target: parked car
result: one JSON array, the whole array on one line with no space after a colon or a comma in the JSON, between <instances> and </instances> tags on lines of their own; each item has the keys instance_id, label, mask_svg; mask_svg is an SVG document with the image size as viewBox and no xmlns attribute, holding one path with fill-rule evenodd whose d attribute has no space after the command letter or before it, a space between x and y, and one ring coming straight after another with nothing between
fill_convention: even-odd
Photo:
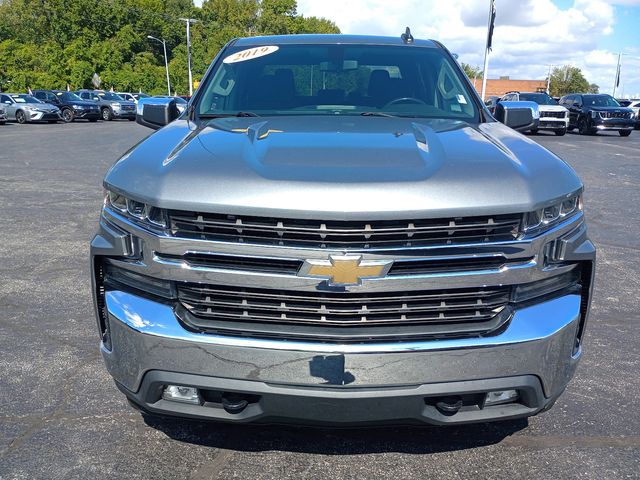
<instances>
[{"instance_id":1,"label":"parked car","mask_svg":"<svg viewBox=\"0 0 640 480\"><path fill-rule=\"evenodd\" d=\"M33 96L28 94L2 93L0 96L0 101L3 105L5 110L7 120L14 120L21 125L28 122L33 122L46 121L50 123L55 123L62 119L60 110L55 106L42 102Z\"/></svg>"},{"instance_id":2,"label":"parked car","mask_svg":"<svg viewBox=\"0 0 640 480\"><path fill-rule=\"evenodd\" d=\"M174 99L175 101L176 106L180 114L185 110L188 104L188 101L181 97L177 96L170 96L158 95L153 97L157 98L161 98Z\"/></svg>"},{"instance_id":3,"label":"parked car","mask_svg":"<svg viewBox=\"0 0 640 480\"><path fill-rule=\"evenodd\" d=\"M137 103L140 98L147 98L151 96L144 93L116 92L117 94L118 95L127 101L133 102L137 104Z\"/></svg>"},{"instance_id":4,"label":"parked car","mask_svg":"<svg viewBox=\"0 0 640 480\"><path fill-rule=\"evenodd\" d=\"M632 109L634 113L635 119L635 130L640 129L640 100L636 99L628 100L622 102L618 102L622 104L621 105Z\"/></svg>"},{"instance_id":5,"label":"parked car","mask_svg":"<svg viewBox=\"0 0 640 480\"><path fill-rule=\"evenodd\" d=\"M100 117L100 111L98 106L93 102L83 100L72 92L61 90L34 90L32 95L44 102L54 105L60 109L62 118L67 123L71 122L77 119L85 119L95 123Z\"/></svg>"},{"instance_id":6,"label":"parked car","mask_svg":"<svg viewBox=\"0 0 640 480\"><path fill-rule=\"evenodd\" d=\"M80 90L75 92L78 96L84 100L95 102L99 106L102 119L108 121L121 118L125 118L131 121L135 120L136 108L135 103L127 101L115 93L102 90Z\"/></svg>"},{"instance_id":7,"label":"parked car","mask_svg":"<svg viewBox=\"0 0 640 480\"><path fill-rule=\"evenodd\" d=\"M4 125L5 124L7 119L5 110L2 104L0 102L0 125Z\"/></svg>"},{"instance_id":8,"label":"parked car","mask_svg":"<svg viewBox=\"0 0 640 480\"><path fill-rule=\"evenodd\" d=\"M502 97L499 101L531 101L537 103L539 107L540 118L538 126L530 131L536 133L540 130L547 130L552 131L558 136L562 136L566 134L569 122L569 114L568 109L563 106L559 105L557 101L544 92L509 92Z\"/></svg>"},{"instance_id":9,"label":"parked car","mask_svg":"<svg viewBox=\"0 0 640 480\"><path fill-rule=\"evenodd\" d=\"M490 96L485 100L485 104L492 115L496 113L495 112L496 106L501 97L497 96L493 95L494 96Z\"/></svg>"},{"instance_id":10,"label":"parked car","mask_svg":"<svg viewBox=\"0 0 640 480\"><path fill-rule=\"evenodd\" d=\"M617 131L619 135L625 137L630 135L636 124L635 114L631 108L623 107L611 96L607 94L570 94L561 98L560 104L566 107L570 111L569 130L577 128L582 135L592 135L600 131Z\"/></svg>"},{"instance_id":11,"label":"parked car","mask_svg":"<svg viewBox=\"0 0 640 480\"><path fill-rule=\"evenodd\" d=\"M288 422L322 424L416 423L451 424L522 418L548 410L564 391L579 362L591 296L595 257L582 210L583 183L567 163L514 130L534 123L537 106L534 102L501 102L504 125L491 116L452 54L438 42L414 39L408 31L399 38L340 35L271 36L237 39L220 50L190 103L193 114L179 116L175 99L149 98L138 101L138 122L157 130L120 158L97 187L107 189L98 229L91 245L93 291L101 353L117 386L135 408L147 413L231 422Z\"/></svg>"}]
</instances>

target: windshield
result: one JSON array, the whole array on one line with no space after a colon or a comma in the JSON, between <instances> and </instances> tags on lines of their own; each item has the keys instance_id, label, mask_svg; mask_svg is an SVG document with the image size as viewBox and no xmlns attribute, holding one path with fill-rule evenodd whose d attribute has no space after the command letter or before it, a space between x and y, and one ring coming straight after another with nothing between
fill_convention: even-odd
<instances>
[{"instance_id":1,"label":"windshield","mask_svg":"<svg viewBox=\"0 0 640 480\"><path fill-rule=\"evenodd\" d=\"M135 99L144 98L149 98L150 96L146 94L142 93L137 93L139 94L133 94L133 96Z\"/></svg>"},{"instance_id":2,"label":"windshield","mask_svg":"<svg viewBox=\"0 0 640 480\"><path fill-rule=\"evenodd\" d=\"M103 99L107 100L120 101L124 101L124 99L118 95L114 93L108 92L97 92L97 95Z\"/></svg>"},{"instance_id":3,"label":"windshield","mask_svg":"<svg viewBox=\"0 0 640 480\"><path fill-rule=\"evenodd\" d=\"M479 115L472 95L453 61L439 48L402 46L360 45L290 45L255 47L250 49L237 47L227 50L204 87L197 110L201 116L234 115L240 112L261 115L351 115L374 114L414 117L445 118L478 121Z\"/></svg>"},{"instance_id":4,"label":"windshield","mask_svg":"<svg viewBox=\"0 0 640 480\"><path fill-rule=\"evenodd\" d=\"M531 101L536 103L539 105L558 105L558 102L551 97L545 93L520 93L519 97L521 101Z\"/></svg>"},{"instance_id":5,"label":"windshield","mask_svg":"<svg viewBox=\"0 0 640 480\"><path fill-rule=\"evenodd\" d=\"M608 95L583 95L584 106L614 107L619 107L620 105L614 98Z\"/></svg>"},{"instance_id":6,"label":"windshield","mask_svg":"<svg viewBox=\"0 0 640 480\"><path fill-rule=\"evenodd\" d=\"M75 94L71 92L57 92L56 95L60 97L63 101L83 101L80 97Z\"/></svg>"},{"instance_id":7,"label":"windshield","mask_svg":"<svg viewBox=\"0 0 640 480\"><path fill-rule=\"evenodd\" d=\"M17 95L12 95L12 97L16 103L45 103L32 96L27 94L19 94Z\"/></svg>"}]
</instances>

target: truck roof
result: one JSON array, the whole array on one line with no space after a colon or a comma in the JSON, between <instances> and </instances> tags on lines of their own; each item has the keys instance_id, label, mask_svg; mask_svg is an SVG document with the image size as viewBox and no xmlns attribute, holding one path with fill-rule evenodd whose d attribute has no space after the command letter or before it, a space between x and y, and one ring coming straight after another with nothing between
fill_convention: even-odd
<instances>
[{"instance_id":1,"label":"truck roof","mask_svg":"<svg viewBox=\"0 0 640 480\"><path fill-rule=\"evenodd\" d=\"M301 34L299 35L282 35L262 36L239 38L234 45L239 46L285 45L294 44L353 44L386 45L412 46L429 47L435 48L439 45L431 40L422 40L416 39L410 44L405 44L399 34L397 37L364 35L326 34Z\"/></svg>"}]
</instances>

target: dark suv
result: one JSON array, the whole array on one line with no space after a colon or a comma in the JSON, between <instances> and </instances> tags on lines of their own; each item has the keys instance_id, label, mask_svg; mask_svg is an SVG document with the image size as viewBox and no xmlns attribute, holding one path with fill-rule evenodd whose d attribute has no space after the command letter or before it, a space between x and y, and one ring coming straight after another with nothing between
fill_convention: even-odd
<instances>
[{"instance_id":1,"label":"dark suv","mask_svg":"<svg viewBox=\"0 0 640 480\"><path fill-rule=\"evenodd\" d=\"M57 106L61 111L62 117L65 123L69 123L77 119L86 119L92 122L96 122L100 117L100 111L97 105L93 102L83 100L72 92L61 90L36 90L32 93L36 98L44 102Z\"/></svg>"},{"instance_id":2,"label":"dark suv","mask_svg":"<svg viewBox=\"0 0 640 480\"><path fill-rule=\"evenodd\" d=\"M571 94L561 98L560 103L569 110L569 131L577 128L582 135L592 135L600 131L618 131L619 135L625 137L630 135L635 125L634 113L632 109L623 107L611 96L606 94Z\"/></svg>"}]
</instances>

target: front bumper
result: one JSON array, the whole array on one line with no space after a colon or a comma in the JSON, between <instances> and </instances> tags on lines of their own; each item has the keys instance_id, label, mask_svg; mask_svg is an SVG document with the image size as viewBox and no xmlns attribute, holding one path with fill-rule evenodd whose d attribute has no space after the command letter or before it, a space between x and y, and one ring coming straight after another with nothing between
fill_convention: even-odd
<instances>
[{"instance_id":1,"label":"front bumper","mask_svg":"<svg viewBox=\"0 0 640 480\"><path fill-rule=\"evenodd\" d=\"M135 108L132 110L128 110L116 109L112 109L114 118L125 118L127 119L134 118L135 120L136 114Z\"/></svg>"},{"instance_id":2,"label":"front bumper","mask_svg":"<svg viewBox=\"0 0 640 480\"><path fill-rule=\"evenodd\" d=\"M73 109L74 114L74 118L79 119L97 119L101 118L100 111L99 109Z\"/></svg>"},{"instance_id":3,"label":"front bumper","mask_svg":"<svg viewBox=\"0 0 640 480\"><path fill-rule=\"evenodd\" d=\"M635 119L603 119L599 118L594 121L595 128L599 131L619 131L630 130L634 129L635 125Z\"/></svg>"},{"instance_id":4,"label":"front bumper","mask_svg":"<svg viewBox=\"0 0 640 480\"><path fill-rule=\"evenodd\" d=\"M28 121L32 122L37 121L50 121L54 120L58 121L63 119L62 118L59 112L28 112L27 117Z\"/></svg>"},{"instance_id":5,"label":"front bumper","mask_svg":"<svg viewBox=\"0 0 640 480\"><path fill-rule=\"evenodd\" d=\"M569 119L567 118L562 119L554 117L540 117L538 129L541 130L559 130L568 128L569 123Z\"/></svg>"},{"instance_id":6,"label":"front bumper","mask_svg":"<svg viewBox=\"0 0 640 480\"><path fill-rule=\"evenodd\" d=\"M561 394L574 372L582 350L573 351L581 319L581 295L566 295L516 311L506 331L490 337L381 344L345 345L236 338L188 332L177 320L172 307L122 291L107 291L106 298L112 349L101 348L108 370L124 393L143 409L157 413L240 422L289 420L310 423L324 421L329 423L394 422L460 423L529 416L541 410ZM173 383L261 397L239 416L205 405L185 405L162 400L158 386ZM482 409L473 407L448 418L424 402L426 397L486 392L505 388L518 389L524 402Z\"/></svg>"}]
</instances>

